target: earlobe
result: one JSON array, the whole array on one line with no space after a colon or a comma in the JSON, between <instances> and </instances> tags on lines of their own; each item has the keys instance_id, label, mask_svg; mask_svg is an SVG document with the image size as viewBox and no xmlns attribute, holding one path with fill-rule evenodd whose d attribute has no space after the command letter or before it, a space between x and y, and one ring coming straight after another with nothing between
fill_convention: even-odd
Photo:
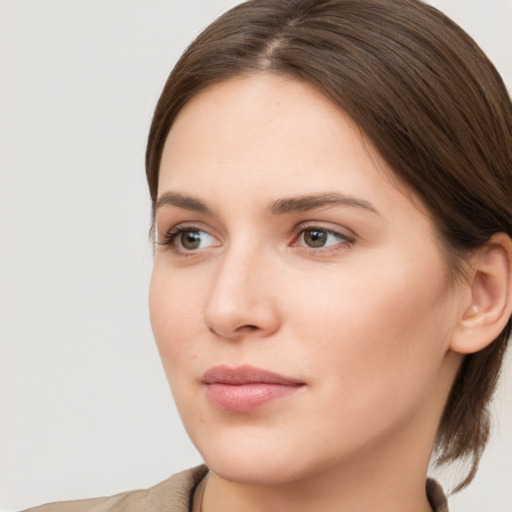
<instances>
[{"instance_id":1,"label":"earlobe","mask_svg":"<svg viewBox=\"0 0 512 512\"><path fill-rule=\"evenodd\" d=\"M471 286L471 304L465 307L451 341L450 347L452 351L464 354L477 352L492 343L505 327L512 313L512 241L509 236L504 233L497 233L482 247L478 249L472 259Z\"/></svg>"}]
</instances>

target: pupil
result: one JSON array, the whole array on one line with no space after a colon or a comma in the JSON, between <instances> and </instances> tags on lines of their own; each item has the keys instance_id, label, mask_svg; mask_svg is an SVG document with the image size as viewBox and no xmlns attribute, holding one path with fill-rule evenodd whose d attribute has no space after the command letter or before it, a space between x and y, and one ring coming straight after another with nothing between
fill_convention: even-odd
<instances>
[{"instance_id":1,"label":"pupil","mask_svg":"<svg viewBox=\"0 0 512 512\"><path fill-rule=\"evenodd\" d=\"M316 248L324 246L326 241L326 235L325 231L314 230L310 230L305 232L304 237L305 241L308 246Z\"/></svg>"},{"instance_id":2,"label":"pupil","mask_svg":"<svg viewBox=\"0 0 512 512\"><path fill-rule=\"evenodd\" d=\"M184 248L189 249L196 249L199 247L201 240L200 236L198 232L190 231L182 234L181 238L181 242Z\"/></svg>"}]
</instances>

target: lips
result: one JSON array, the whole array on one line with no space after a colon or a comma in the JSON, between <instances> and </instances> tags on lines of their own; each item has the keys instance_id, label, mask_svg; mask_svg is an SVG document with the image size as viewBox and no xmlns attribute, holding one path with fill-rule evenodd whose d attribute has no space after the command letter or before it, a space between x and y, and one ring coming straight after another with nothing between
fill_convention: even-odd
<instances>
[{"instance_id":1,"label":"lips","mask_svg":"<svg viewBox=\"0 0 512 512\"><path fill-rule=\"evenodd\" d=\"M206 395L211 404L218 409L231 412L250 412L278 399L283 398L292 394L304 386L304 382L265 370L247 366L232 368L225 366L215 366L207 371L204 375L202 381L205 386Z\"/></svg>"}]
</instances>

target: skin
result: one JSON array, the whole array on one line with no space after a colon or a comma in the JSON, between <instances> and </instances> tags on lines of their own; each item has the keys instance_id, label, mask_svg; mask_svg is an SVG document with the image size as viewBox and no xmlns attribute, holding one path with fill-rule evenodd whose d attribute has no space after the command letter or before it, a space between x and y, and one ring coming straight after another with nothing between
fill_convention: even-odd
<instances>
[{"instance_id":1,"label":"skin","mask_svg":"<svg viewBox=\"0 0 512 512\"><path fill-rule=\"evenodd\" d=\"M430 511L425 494L425 480L436 429L461 357L449 349L459 321L471 302L471 290L450 282L436 231L419 199L393 182L391 171L341 111L311 86L288 78L263 74L232 79L204 90L182 109L167 138L161 164L159 189L160 205L156 212L157 242L150 292L150 314L155 337L173 394L187 432L211 469L203 505L204 512L309 510L338 511ZM234 367L248 364L303 381L299 391L248 413L222 412L208 401L201 379L205 371L218 364ZM277 200L318 194L335 194L351 200L300 211L273 212ZM168 245L170 230L199 230L200 246L184 248L179 234ZM327 238L324 247L308 247L313 227ZM177 194L201 202L184 201L168 194Z\"/></svg>"}]
</instances>

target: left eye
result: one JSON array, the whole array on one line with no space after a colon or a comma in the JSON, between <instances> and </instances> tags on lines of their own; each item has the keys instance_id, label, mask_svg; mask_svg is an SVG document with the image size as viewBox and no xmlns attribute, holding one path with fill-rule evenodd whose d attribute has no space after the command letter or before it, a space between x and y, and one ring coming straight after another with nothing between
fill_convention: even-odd
<instances>
[{"instance_id":1,"label":"left eye","mask_svg":"<svg viewBox=\"0 0 512 512\"><path fill-rule=\"evenodd\" d=\"M319 249L336 245L345 242L350 242L349 238L337 232L331 230L315 228L301 230L298 239L299 245L303 245L313 249Z\"/></svg>"}]
</instances>

